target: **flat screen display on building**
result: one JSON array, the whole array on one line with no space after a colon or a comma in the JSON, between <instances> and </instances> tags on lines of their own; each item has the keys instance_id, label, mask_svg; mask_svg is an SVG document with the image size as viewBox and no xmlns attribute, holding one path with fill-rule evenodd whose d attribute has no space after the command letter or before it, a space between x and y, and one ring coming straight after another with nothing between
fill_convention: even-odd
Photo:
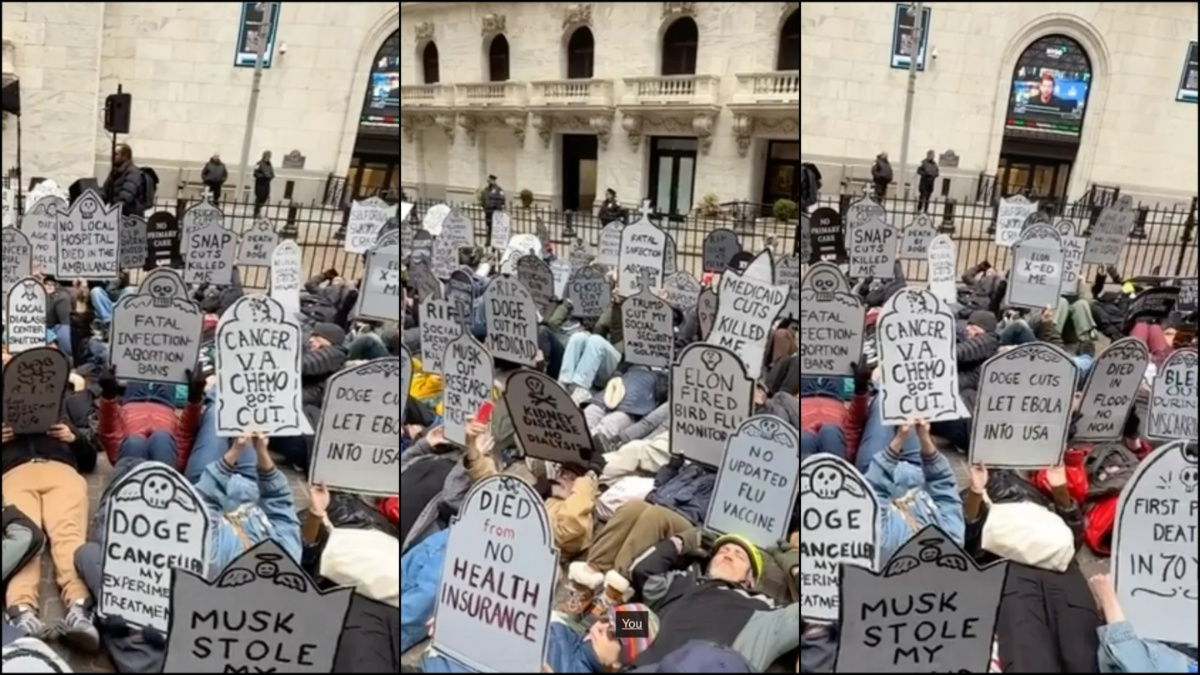
<instances>
[{"instance_id":1,"label":"flat screen display on building","mask_svg":"<svg viewBox=\"0 0 1200 675\"><path fill-rule=\"evenodd\" d=\"M361 122L366 125L399 126L399 94L400 88L399 65L399 33L397 32L383 44L376 56L370 76Z\"/></svg>"},{"instance_id":2,"label":"flat screen display on building","mask_svg":"<svg viewBox=\"0 0 1200 675\"><path fill-rule=\"evenodd\" d=\"M263 59L263 68L270 68L275 47L276 32L279 22L281 3L275 3L270 25L265 25L265 3L251 2L243 2L242 11L234 65L238 67L254 67L260 42L265 38L267 43Z\"/></svg>"},{"instance_id":3,"label":"flat screen display on building","mask_svg":"<svg viewBox=\"0 0 1200 675\"><path fill-rule=\"evenodd\" d=\"M1019 58L1014 71L1006 125L1007 129L1030 131L1065 136L1078 136L1081 132L1085 109L1092 82L1090 64L1086 55L1076 41L1062 36L1048 36L1033 43Z\"/></svg>"},{"instance_id":4,"label":"flat screen display on building","mask_svg":"<svg viewBox=\"0 0 1200 675\"><path fill-rule=\"evenodd\" d=\"M1177 101L1197 103L1198 71L1198 42L1192 41L1189 46L1186 59L1177 94Z\"/></svg>"},{"instance_id":5,"label":"flat screen display on building","mask_svg":"<svg viewBox=\"0 0 1200 675\"><path fill-rule=\"evenodd\" d=\"M903 4L896 4L891 60L891 67L896 68L909 69L914 46L916 29L916 13L913 5ZM931 11L929 7L924 7L922 12L923 22L920 48L917 55L917 68L922 72L925 68L926 54L931 24Z\"/></svg>"}]
</instances>

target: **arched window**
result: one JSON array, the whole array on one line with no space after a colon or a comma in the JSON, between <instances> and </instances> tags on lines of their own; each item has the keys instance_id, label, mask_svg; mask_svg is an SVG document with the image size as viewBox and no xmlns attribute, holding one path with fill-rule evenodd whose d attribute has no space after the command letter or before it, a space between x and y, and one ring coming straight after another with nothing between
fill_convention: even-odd
<instances>
[{"instance_id":1,"label":"arched window","mask_svg":"<svg viewBox=\"0 0 1200 675\"><path fill-rule=\"evenodd\" d=\"M361 123L368 125L394 127L399 125L399 92L400 86L399 63L399 33L397 29L383 44L376 54L369 77L367 92Z\"/></svg>"},{"instance_id":2,"label":"arched window","mask_svg":"<svg viewBox=\"0 0 1200 675\"><path fill-rule=\"evenodd\" d=\"M424 80L424 84L435 84L439 82L439 75L438 52L435 43L431 42L424 48L422 55Z\"/></svg>"},{"instance_id":3,"label":"arched window","mask_svg":"<svg viewBox=\"0 0 1200 675\"><path fill-rule=\"evenodd\" d=\"M488 81L497 82L501 82L509 80L509 50L506 38L502 35L497 35L493 40L489 48L488 60L490 76Z\"/></svg>"},{"instance_id":4,"label":"arched window","mask_svg":"<svg viewBox=\"0 0 1200 675\"><path fill-rule=\"evenodd\" d=\"M695 75L696 69L698 38L698 30L694 20L688 17L684 17L677 20L669 26L663 37L662 52L662 75Z\"/></svg>"},{"instance_id":5,"label":"arched window","mask_svg":"<svg viewBox=\"0 0 1200 675\"><path fill-rule=\"evenodd\" d=\"M798 70L800 53L799 38L799 11L795 10L788 18L781 29L776 70Z\"/></svg>"},{"instance_id":6,"label":"arched window","mask_svg":"<svg viewBox=\"0 0 1200 675\"><path fill-rule=\"evenodd\" d=\"M594 54L594 40L591 32L587 27L583 26L574 31L569 40L567 49L568 65L567 78L572 79L588 79L593 76Z\"/></svg>"}]
</instances>

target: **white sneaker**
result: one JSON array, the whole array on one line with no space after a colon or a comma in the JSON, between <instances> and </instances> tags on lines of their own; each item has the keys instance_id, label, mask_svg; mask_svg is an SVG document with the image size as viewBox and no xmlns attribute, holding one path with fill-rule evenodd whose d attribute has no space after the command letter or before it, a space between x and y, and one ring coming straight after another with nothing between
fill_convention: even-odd
<instances>
[{"instance_id":1,"label":"white sneaker","mask_svg":"<svg viewBox=\"0 0 1200 675\"><path fill-rule=\"evenodd\" d=\"M595 590L599 589L603 585L605 578L604 574L594 569L584 561L577 561L570 563L568 569L568 576L570 580L582 586Z\"/></svg>"}]
</instances>

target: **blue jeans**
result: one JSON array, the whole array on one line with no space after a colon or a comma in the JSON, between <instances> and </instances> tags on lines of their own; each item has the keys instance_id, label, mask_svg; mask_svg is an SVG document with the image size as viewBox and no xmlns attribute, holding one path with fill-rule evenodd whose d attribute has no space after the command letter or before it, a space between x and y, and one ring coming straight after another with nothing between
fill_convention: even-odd
<instances>
[{"instance_id":1,"label":"blue jeans","mask_svg":"<svg viewBox=\"0 0 1200 675\"><path fill-rule=\"evenodd\" d=\"M90 296L93 312L97 320L106 325L110 324L112 320L114 303L112 301L104 287L97 287L90 290Z\"/></svg>"},{"instance_id":2,"label":"blue jeans","mask_svg":"<svg viewBox=\"0 0 1200 675\"><path fill-rule=\"evenodd\" d=\"M571 384L589 390L594 390L605 386L609 380L615 375L622 358L620 353L604 338L588 333L578 333L571 336L566 347L558 380L562 384Z\"/></svg>"},{"instance_id":3,"label":"blue jeans","mask_svg":"<svg viewBox=\"0 0 1200 675\"><path fill-rule=\"evenodd\" d=\"M895 434L894 427L883 425L882 414L882 398L876 395L870 404L855 463L860 472L865 474L874 456L885 449ZM917 465L921 465L920 446L914 429L910 430L902 445L900 459Z\"/></svg>"},{"instance_id":4,"label":"blue jeans","mask_svg":"<svg viewBox=\"0 0 1200 675\"><path fill-rule=\"evenodd\" d=\"M230 438L217 436L217 407L211 393L195 438L184 474L186 478L194 484L198 482L205 469L213 462L220 460L229 447ZM247 444L235 463L235 472L257 483L257 458L253 446Z\"/></svg>"},{"instance_id":5,"label":"blue jeans","mask_svg":"<svg viewBox=\"0 0 1200 675\"><path fill-rule=\"evenodd\" d=\"M66 356L69 365L73 365L74 361L73 356L73 348L71 327L69 322L65 324L60 324L53 327L56 335L56 343L60 352Z\"/></svg>"},{"instance_id":6,"label":"blue jeans","mask_svg":"<svg viewBox=\"0 0 1200 675\"><path fill-rule=\"evenodd\" d=\"M825 424L819 428L816 434L806 431L801 433L801 444L800 455L802 460L811 455L819 453L831 454L845 460L847 455L844 429L834 424Z\"/></svg>"},{"instance_id":7,"label":"blue jeans","mask_svg":"<svg viewBox=\"0 0 1200 675\"><path fill-rule=\"evenodd\" d=\"M156 430L148 437L141 435L129 435L121 444L118 454L118 459L129 456L163 463L175 468L178 456L178 451L176 441L172 433L164 430Z\"/></svg>"}]
</instances>

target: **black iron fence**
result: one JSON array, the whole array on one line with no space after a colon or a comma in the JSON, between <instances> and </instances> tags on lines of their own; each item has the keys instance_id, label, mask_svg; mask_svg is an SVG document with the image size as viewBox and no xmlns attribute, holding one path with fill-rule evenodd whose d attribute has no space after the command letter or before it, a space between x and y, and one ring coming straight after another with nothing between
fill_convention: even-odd
<instances>
[{"instance_id":1,"label":"black iron fence","mask_svg":"<svg viewBox=\"0 0 1200 675\"><path fill-rule=\"evenodd\" d=\"M799 220L782 221L761 216L763 205L750 202L732 202L720 205L719 210L703 214L696 212L685 217L648 213L647 217L671 236L676 244L678 270L689 272L699 280L703 272L703 241L709 233L718 229L730 229L738 234L744 250L758 251L772 244L777 255L790 255L794 249L799 227ZM571 249L581 242L595 252L604 224L590 212L563 211L537 206L526 208L518 205L508 209L512 235L544 233L543 245L548 240L557 256L565 258ZM489 242L486 215L483 208L476 204L451 203L430 199L417 199L410 215L411 222L420 223L428 209L437 204L446 203L468 217L473 224L476 244L486 248ZM632 209L626 212L625 221L632 222L642 215L638 210Z\"/></svg>"}]
</instances>

